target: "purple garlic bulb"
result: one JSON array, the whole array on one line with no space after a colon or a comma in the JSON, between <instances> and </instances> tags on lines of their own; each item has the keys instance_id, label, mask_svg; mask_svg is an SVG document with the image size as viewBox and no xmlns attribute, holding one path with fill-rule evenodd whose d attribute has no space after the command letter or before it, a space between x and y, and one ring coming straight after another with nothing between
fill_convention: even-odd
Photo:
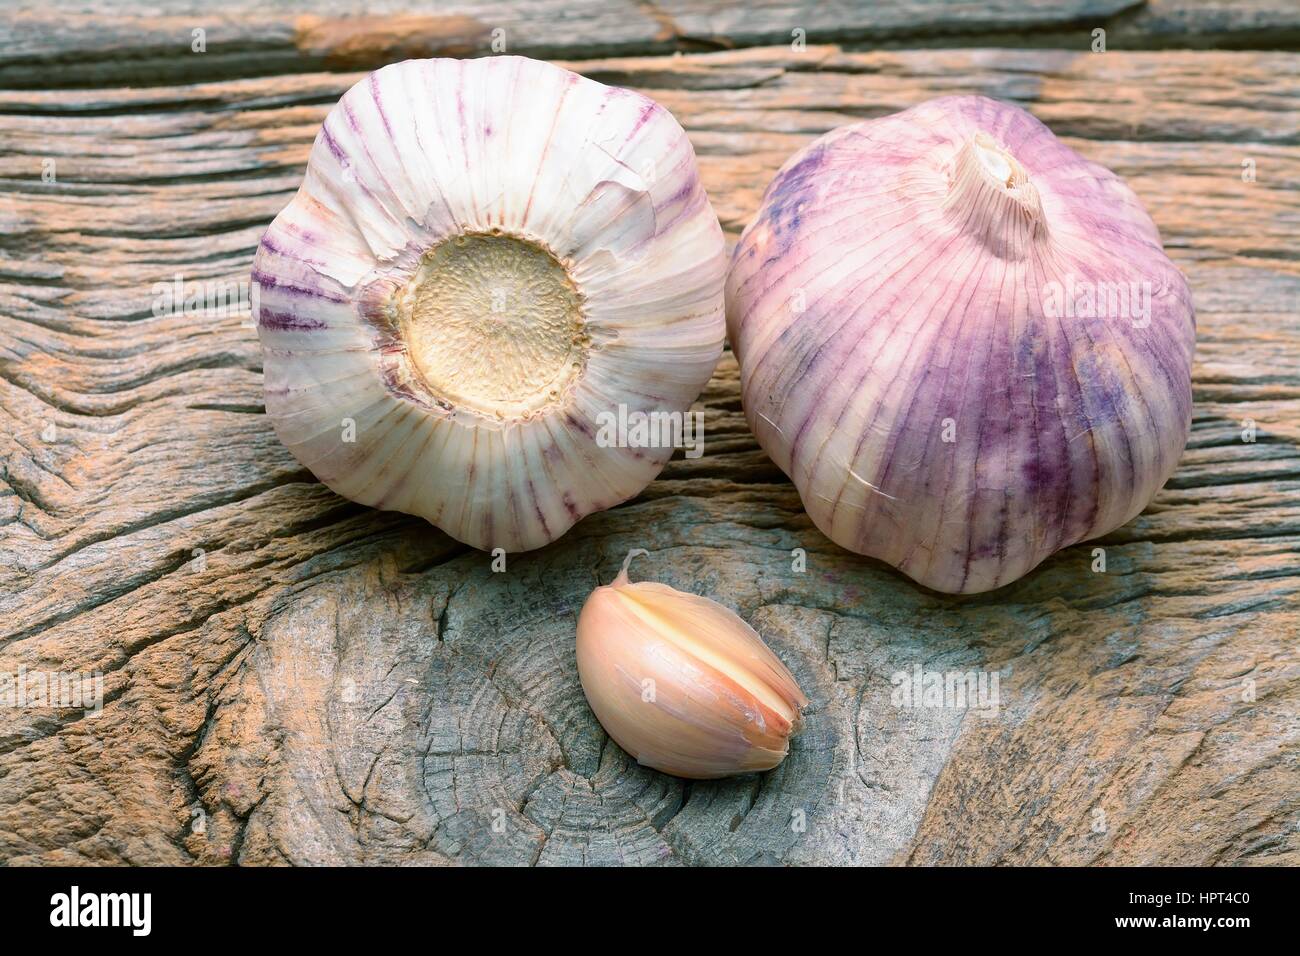
<instances>
[{"instance_id":1,"label":"purple garlic bulb","mask_svg":"<svg viewBox=\"0 0 1300 956\"><path fill-rule=\"evenodd\" d=\"M828 537L847 549L883 560L927 587L951 593L980 593L1015 581L1060 549L1109 533L1141 512L1175 469L1190 431L1195 320L1189 287L1163 250L1157 229L1130 188L1112 172L1080 156L1025 110L981 96L935 99L901 113L837 129L809 145L781 168L734 252L727 285L727 330L740 365L745 414L762 447L792 479L812 520Z\"/></svg>"},{"instance_id":2,"label":"purple garlic bulb","mask_svg":"<svg viewBox=\"0 0 1300 956\"><path fill-rule=\"evenodd\" d=\"M458 540L483 550L525 551L552 542L587 515L639 495L674 453L671 443L620 440L611 421L680 421L712 375L724 338L725 243L686 134L667 110L640 94L596 83L554 65L511 55L469 60L409 60L372 72L351 88L328 114L311 152L302 186L259 243L253 273L268 415L286 448L332 490L365 505L422 516Z\"/></svg>"}]
</instances>

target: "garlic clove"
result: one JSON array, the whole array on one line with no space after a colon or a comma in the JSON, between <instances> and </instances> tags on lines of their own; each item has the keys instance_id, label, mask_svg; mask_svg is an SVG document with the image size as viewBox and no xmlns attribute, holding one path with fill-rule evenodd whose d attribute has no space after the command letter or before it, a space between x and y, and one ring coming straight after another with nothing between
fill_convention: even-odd
<instances>
[{"instance_id":1,"label":"garlic clove","mask_svg":"<svg viewBox=\"0 0 1300 956\"><path fill-rule=\"evenodd\" d=\"M790 736L800 728L800 711L808 702L789 672L756 632L732 611L712 601L655 582L630 583L626 571L633 556L647 553L639 549L630 552L616 580L593 591L580 614L577 631L577 660L581 684L594 713L611 737L641 764L681 777L704 779L771 769L786 756Z\"/></svg>"},{"instance_id":2,"label":"garlic clove","mask_svg":"<svg viewBox=\"0 0 1300 956\"><path fill-rule=\"evenodd\" d=\"M725 241L699 180L692 146L670 113L642 95L596 83L544 62L504 56L471 60L415 60L384 67L353 86L326 118L315 144L301 189L263 237L254 264L258 330L263 349L268 414L285 446L334 491L365 504L420 515L473 547L524 551L552 541L586 515L639 494L672 455L672 447L606 447L597 439L601 415L683 413L711 377L724 338Z\"/></svg>"},{"instance_id":3,"label":"garlic clove","mask_svg":"<svg viewBox=\"0 0 1300 956\"><path fill-rule=\"evenodd\" d=\"M1161 248L1158 231L1130 188L1109 170L1082 158L1023 109L981 97L948 97L827 134L788 161L766 191L760 211L737 245L728 276L728 333L740 366L745 414L761 445L793 481L812 520L829 538L848 549L884 560L927 587L946 592L977 593L1012 583L1061 548L1106 534L1135 517L1173 473L1190 432L1195 321L1188 284Z\"/></svg>"}]
</instances>

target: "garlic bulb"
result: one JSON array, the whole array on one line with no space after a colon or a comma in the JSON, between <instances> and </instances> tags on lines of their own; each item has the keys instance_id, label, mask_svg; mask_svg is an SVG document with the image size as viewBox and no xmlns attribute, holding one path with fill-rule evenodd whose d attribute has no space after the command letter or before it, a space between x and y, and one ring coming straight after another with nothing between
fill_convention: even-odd
<instances>
[{"instance_id":1,"label":"garlic bulb","mask_svg":"<svg viewBox=\"0 0 1300 956\"><path fill-rule=\"evenodd\" d=\"M638 548L629 553L615 581L594 591L583 607L577 626L577 660L580 679L591 708L609 735L641 764L676 776L704 779L771 769L787 754L789 736L798 729L801 709L808 703L788 670L749 625L728 609L708 599L651 582L630 583L626 572L633 556L648 553Z\"/></svg>"},{"instance_id":2,"label":"garlic bulb","mask_svg":"<svg viewBox=\"0 0 1300 956\"><path fill-rule=\"evenodd\" d=\"M264 355L267 410L284 444L331 489L363 504L417 514L474 547L526 550L549 543L590 512L613 506L641 492L672 454L672 447L637 447L599 439L601 416L681 414L710 379L725 334L722 293L726 262L722 233L699 180L692 146L671 114L647 98L523 57L471 60L413 60L386 67L358 82L329 113L312 149L304 183L261 240L254 267L258 328Z\"/></svg>"},{"instance_id":3,"label":"garlic bulb","mask_svg":"<svg viewBox=\"0 0 1300 956\"><path fill-rule=\"evenodd\" d=\"M980 592L1015 581L1060 548L1105 534L1138 515L1175 469L1189 432L1195 326L1189 286L1163 252L1156 228L1131 190L1112 172L1079 156L1020 108L979 97L951 97L831 132L791 159L779 172L735 250L728 279L728 332L741 368L744 411L762 446L794 482L815 525L840 546L882 559L928 587L947 592Z\"/></svg>"}]
</instances>

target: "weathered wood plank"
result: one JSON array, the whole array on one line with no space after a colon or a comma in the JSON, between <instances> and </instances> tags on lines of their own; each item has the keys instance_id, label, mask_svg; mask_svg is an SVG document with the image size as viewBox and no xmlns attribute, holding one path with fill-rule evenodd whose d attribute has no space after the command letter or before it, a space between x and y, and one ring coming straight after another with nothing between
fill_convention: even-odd
<instances>
[{"instance_id":1,"label":"weathered wood plank","mask_svg":"<svg viewBox=\"0 0 1300 956\"><path fill-rule=\"evenodd\" d=\"M762 0L741 4L702 0L458 0L439 4L435 13L403 1L367 4L362 16L350 0L305 3L300 0L227 0L219 13L197 0L125 5L108 0L81 3L73 17L38 0L19 0L0 24L0 87L36 88L122 84L156 84L335 69L368 69L408 57L512 52L537 57L568 58L819 42L855 43L861 46L1042 46L1089 52L1095 28L1105 29L1111 49L1184 48L1296 49L1300 44L1300 9L1277 0L1002 0L975 4L938 0L895 0L883 4L846 0ZM203 30L202 52L196 52L194 30Z\"/></svg>"},{"instance_id":2,"label":"weathered wood plank","mask_svg":"<svg viewBox=\"0 0 1300 956\"><path fill-rule=\"evenodd\" d=\"M765 183L789 153L830 127L953 91L978 91L1024 103L1081 151L1129 178L1192 284L1200 323L1192 439L1178 473L1145 514L1105 539L1107 573L1092 573L1092 544L1068 550L1008 589L964 599L932 594L825 541L810 524L792 487L759 450L740 415L736 365L728 353L703 398L709 447L703 459L674 461L637 501L583 521L555 546L511 559L506 574L417 519L360 508L329 494L280 447L262 414L257 336L238 313L153 314L156 282L243 280L262 229L293 192L322 115L356 74L312 73L131 89L0 92L0 670L102 671L104 712L0 709L0 859L13 862L510 862L933 862L1296 863L1300 600L1300 274L1294 250L1300 168L1294 54L968 50L863 52L783 46L703 55L587 60L574 65L600 78L639 86L674 110L694 139L709 193L732 239L753 212ZM650 548L642 573L737 607L790 664L814 706L786 764L764 777L689 785L631 765L586 709L572 664L574 616L593 585L609 579L629 547ZM1000 674L1002 705L997 715L893 706L891 676L916 666ZM792 571L793 548L808 551L808 571ZM1240 440L1245 418L1257 424L1257 442ZM1255 182L1242 181L1242 159L1255 160Z\"/></svg>"}]
</instances>

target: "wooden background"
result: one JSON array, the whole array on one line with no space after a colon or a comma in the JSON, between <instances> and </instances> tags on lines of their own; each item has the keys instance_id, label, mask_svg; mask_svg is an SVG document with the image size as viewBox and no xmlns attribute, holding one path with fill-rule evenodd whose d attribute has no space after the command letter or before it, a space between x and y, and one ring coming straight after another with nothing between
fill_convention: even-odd
<instances>
[{"instance_id":1,"label":"wooden background","mask_svg":"<svg viewBox=\"0 0 1300 956\"><path fill-rule=\"evenodd\" d=\"M372 17L344 18L347 5L274 2L23 3L0 12L0 671L103 672L104 711L0 708L0 861L11 863L918 863L1299 863L1300 548L1300 7L1287 0L1205 0L851 4L795 0L519 0L371 5ZM510 559L506 574L418 519L360 508L329 493L279 445L263 412L257 334L239 314L153 315L154 283L246 280L260 234L297 188L312 139L330 105L365 70L406 56L484 52L499 27L511 52L553 58L596 79L638 88L669 107L691 134L716 212L733 241L779 163L822 131L947 93L979 92L1025 105L1077 149L1123 174L1147 205L1196 296L1199 332L1193 432L1181 468L1144 515L1105 539L1107 572L1091 573L1091 545L1068 549L1013 586L973 598L945 598L831 544L812 528L791 485L757 448L740 414L735 363L727 353L705 395L708 455L676 461L635 502L585 520L554 546ZM787 661L812 701L807 728L780 769L762 776L691 785L638 767L609 741L585 705L573 666L575 613L632 546L651 549L637 572L734 606ZM998 715L892 707L890 675L919 663L930 670L998 670L1003 701ZM808 572L791 572L791 549L807 549ZM206 29L206 53L190 52L194 28ZM1107 52L1090 52L1096 27L1107 30Z\"/></svg>"}]
</instances>

